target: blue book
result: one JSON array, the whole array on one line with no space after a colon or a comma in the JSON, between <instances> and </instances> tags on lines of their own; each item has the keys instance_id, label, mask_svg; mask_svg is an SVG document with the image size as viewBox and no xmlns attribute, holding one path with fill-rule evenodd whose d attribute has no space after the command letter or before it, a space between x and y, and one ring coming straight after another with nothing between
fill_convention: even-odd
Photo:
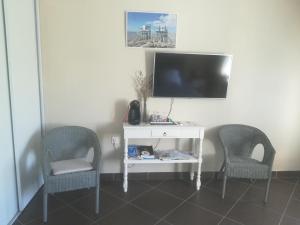
<instances>
[{"instance_id":1,"label":"blue book","mask_svg":"<svg viewBox=\"0 0 300 225\"><path fill-rule=\"evenodd\" d=\"M128 157L130 157L134 158L138 157L138 154L137 145L128 145Z\"/></svg>"}]
</instances>

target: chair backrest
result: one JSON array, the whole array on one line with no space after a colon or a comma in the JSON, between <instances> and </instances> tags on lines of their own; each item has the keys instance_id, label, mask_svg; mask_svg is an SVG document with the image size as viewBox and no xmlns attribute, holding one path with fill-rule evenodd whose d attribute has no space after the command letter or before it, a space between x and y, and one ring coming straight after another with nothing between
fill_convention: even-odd
<instances>
[{"instance_id":1,"label":"chair backrest","mask_svg":"<svg viewBox=\"0 0 300 225\"><path fill-rule=\"evenodd\" d=\"M99 145L97 136L94 131L87 128L76 126L66 126L64 127L59 127L53 129L47 133L43 140L44 154L48 155L48 160L51 161L63 160L77 158L81 158L86 156L88 151L92 146L94 149L94 155L97 154Z\"/></svg>"},{"instance_id":2,"label":"chair backrest","mask_svg":"<svg viewBox=\"0 0 300 225\"><path fill-rule=\"evenodd\" d=\"M260 141L258 137L262 135L264 139L265 138L265 134L258 129L254 127L249 126L240 124L231 124L229 125L225 125L219 128L219 137L224 147L227 152L228 156L237 156L250 157L256 144L258 144Z\"/></svg>"}]
</instances>

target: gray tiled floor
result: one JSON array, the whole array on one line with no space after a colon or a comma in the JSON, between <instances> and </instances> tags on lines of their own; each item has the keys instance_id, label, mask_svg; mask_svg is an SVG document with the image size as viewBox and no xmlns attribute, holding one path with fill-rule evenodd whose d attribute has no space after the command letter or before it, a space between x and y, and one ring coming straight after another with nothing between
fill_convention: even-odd
<instances>
[{"instance_id":1,"label":"gray tiled floor","mask_svg":"<svg viewBox=\"0 0 300 225\"><path fill-rule=\"evenodd\" d=\"M123 192L121 182L102 182L101 200L101 213L97 216L94 211L95 198L94 189L88 189L51 195L49 202L49 216L47 224L52 225L144 225L238 225L300 225L300 178L274 178L271 185L269 203L263 204L265 181L259 181L252 183L246 180L230 179L228 182L227 191L224 201L220 197L222 180L209 179L204 181L200 191L195 191L195 184L187 180L148 180L130 181L128 193ZM14 225L42 225L42 196L40 191L20 215Z\"/></svg>"}]
</instances>

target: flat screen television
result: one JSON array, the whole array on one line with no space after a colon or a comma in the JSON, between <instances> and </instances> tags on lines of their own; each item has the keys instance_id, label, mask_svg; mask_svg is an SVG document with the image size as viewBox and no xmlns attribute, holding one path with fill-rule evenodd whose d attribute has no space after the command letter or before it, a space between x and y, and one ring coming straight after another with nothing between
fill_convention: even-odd
<instances>
[{"instance_id":1,"label":"flat screen television","mask_svg":"<svg viewBox=\"0 0 300 225\"><path fill-rule=\"evenodd\" d=\"M231 55L219 54L174 53L166 53L158 52L155 54L153 80L153 97L180 97L203 98L226 98L228 83L231 71L232 57Z\"/></svg>"}]
</instances>

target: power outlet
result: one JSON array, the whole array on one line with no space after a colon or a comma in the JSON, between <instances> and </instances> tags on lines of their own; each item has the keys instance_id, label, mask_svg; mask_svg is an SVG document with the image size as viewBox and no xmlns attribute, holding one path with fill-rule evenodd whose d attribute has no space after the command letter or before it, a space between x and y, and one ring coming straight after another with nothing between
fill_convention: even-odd
<instances>
[{"instance_id":1,"label":"power outlet","mask_svg":"<svg viewBox=\"0 0 300 225\"><path fill-rule=\"evenodd\" d=\"M112 136L111 139L111 143L116 147L118 147L120 144L120 137L118 136Z\"/></svg>"}]
</instances>

